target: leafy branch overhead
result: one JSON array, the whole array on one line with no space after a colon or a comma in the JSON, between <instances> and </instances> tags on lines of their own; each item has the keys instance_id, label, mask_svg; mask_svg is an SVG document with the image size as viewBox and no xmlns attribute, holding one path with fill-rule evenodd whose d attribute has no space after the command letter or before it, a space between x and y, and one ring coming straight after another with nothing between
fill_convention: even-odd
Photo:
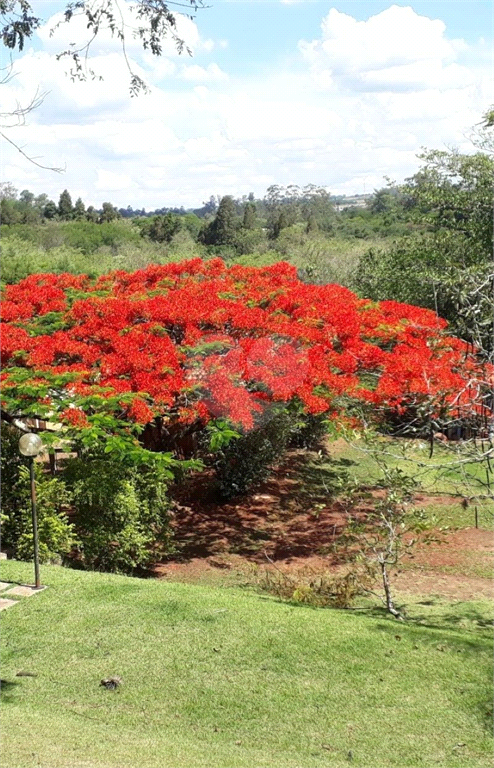
<instances>
[{"instance_id":1,"label":"leafy branch overhead","mask_svg":"<svg viewBox=\"0 0 494 768\"><path fill-rule=\"evenodd\" d=\"M183 3L165 3L161 0L139 0L132 5L116 0L77 0L66 5L63 20L57 23L50 33L54 34L61 24L69 24L75 17L83 17L86 23L87 38L77 41L58 53L57 60L68 58L71 62L70 76L72 80L103 79L89 64L89 57L92 46L98 35L107 32L120 43L121 53L128 71L130 96L149 91L146 83L136 71L127 53L127 43L130 38L139 40L144 50L149 50L153 55L160 56L164 39L170 37L180 54L185 49L191 54L184 41L176 32L176 18L168 6L172 5L193 12L202 6L202 0L189 0ZM44 21L34 14L32 7L27 0L0 0L0 13L1 37L4 46L10 54L23 51L25 45ZM6 130L25 123L26 116L42 102L46 94L37 93L27 105L18 105L13 111L0 113L0 127ZM13 138L1 130L0 136L30 162L40 168L61 173L65 168L45 165L37 157L33 157ZM0 84L5 84L12 76L12 61Z\"/></svg>"},{"instance_id":2,"label":"leafy branch overhead","mask_svg":"<svg viewBox=\"0 0 494 768\"><path fill-rule=\"evenodd\" d=\"M181 3L166 3L161 0L139 0L134 4L120 3L116 0L78 0L68 3L63 14L63 19L56 24L50 32L52 36L62 24L69 24L74 18L81 17L85 19L88 39L76 42L58 54L57 59L68 57L72 62L71 79L85 80L89 77L103 79L88 64L88 59L92 45L100 33L107 32L121 43L121 51L129 71L131 96L148 89L144 81L134 70L128 57L126 45L130 38L140 40L143 50L149 50L154 56L161 56L163 51L163 41L169 37L174 42L179 54L186 50L191 56L191 51L176 31L177 26L175 13L170 10L170 6L184 9L190 13L203 6L202 0L191 0ZM0 0L0 15L2 22L2 39L5 47L14 51L23 51L25 40L31 37L43 21L33 14L30 4L24 0Z\"/></svg>"}]
</instances>

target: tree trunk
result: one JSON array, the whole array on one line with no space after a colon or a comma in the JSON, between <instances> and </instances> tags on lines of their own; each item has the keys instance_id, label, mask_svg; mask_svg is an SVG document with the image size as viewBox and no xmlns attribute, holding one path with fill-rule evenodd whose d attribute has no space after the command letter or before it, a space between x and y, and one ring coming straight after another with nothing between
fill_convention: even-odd
<instances>
[{"instance_id":1,"label":"tree trunk","mask_svg":"<svg viewBox=\"0 0 494 768\"><path fill-rule=\"evenodd\" d=\"M386 600L386 607L389 612L397 619L403 621L403 618L400 613L396 608L393 601L391 594L389 579L385 561L380 563L382 575L383 586L385 594Z\"/></svg>"}]
</instances>

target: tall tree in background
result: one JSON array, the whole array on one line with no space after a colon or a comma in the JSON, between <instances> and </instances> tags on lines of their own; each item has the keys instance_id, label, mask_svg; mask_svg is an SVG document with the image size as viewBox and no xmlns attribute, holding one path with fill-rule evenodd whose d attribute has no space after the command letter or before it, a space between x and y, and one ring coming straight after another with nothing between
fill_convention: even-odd
<instances>
[{"instance_id":1,"label":"tall tree in background","mask_svg":"<svg viewBox=\"0 0 494 768\"><path fill-rule=\"evenodd\" d=\"M85 206L80 196L76 201L74 208L74 218L77 220L81 220L85 219L86 211Z\"/></svg>"},{"instance_id":2,"label":"tall tree in background","mask_svg":"<svg viewBox=\"0 0 494 768\"><path fill-rule=\"evenodd\" d=\"M234 245L237 229L237 219L235 203L232 197L228 195L221 199L215 219L210 223L204 232L203 237L205 243L209 245Z\"/></svg>"},{"instance_id":3,"label":"tall tree in background","mask_svg":"<svg viewBox=\"0 0 494 768\"><path fill-rule=\"evenodd\" d=\"M120 218L120 214L118 210L115 206L109 202L104 202L102 205L102 210L99 219L100 223L107 223L115 220L116 219Z\"/></svg>"},{"instance_id":4,"label":"tall tree in background","mask_svg":"<svg viewBox=\"0 0 494 768\"><path fill-rule=\"evenodd\" d=\"M245 206L243 220L243 227L246 229L254 229L255 225L256 217L256 208L255 203L249 201Z\"/></svg>"},{"instance_id":5,"label":"tall tree in background","mask_svg":"<svg viewBox=\"0 0 494 768\"><path fill-rule=\"evenodd\" d=\"M86 219L89 221L94 222L98 222L99 220L99 215L94 206L90 205L87 209L86 214Z\"/></svg>"},{"instance_id":6,"label":"tall tree in background","mask_svg":"<svg viewBox=\"0 0 494 768\"><path fill-rule=\"evenodd\" d=\"M57 216L58 210L57 206L54 201L48 200L43 210L43 217L47 219L53 219Z\"/></svg>"},{"instance_id":7,"label":"tall tree in background","mask_svg":"<svg viewBox=\"0 0 494 768\"><path fill-rule=\"evenodd\" d=\"M58 208L58 213L59 217L63 220L69 220L73 218L74 210L70 194L66 188L61 194L59 199Z\"/></svg>"}]
</instances>

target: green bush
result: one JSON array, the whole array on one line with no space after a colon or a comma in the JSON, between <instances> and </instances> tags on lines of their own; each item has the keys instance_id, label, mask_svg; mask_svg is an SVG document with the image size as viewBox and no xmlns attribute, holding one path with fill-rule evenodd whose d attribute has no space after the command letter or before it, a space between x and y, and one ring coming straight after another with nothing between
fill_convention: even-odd
<instances>
[{"instance_id":1,"label":"green bush","mask_svg":"<svg viewBox=\"0 0 494 768\"><path fill-rule=\"evenodd\" d=\"M145 568L173 550L169 519L166 481L157 467L127 467L109 458L91 457L69 461L64 471L64 477L71 492L76 513L75 524L81 544L80 548L82 561L87 568L114 572L132 572L137 568Z\"/></svg>"},{"instance_id":2,"label":"green bush","mask_svg":"<svg viewBox=\"0 0 494 768\"><path fill-rule=\"evenodd\" d=\"M20 456L18 449L19 432L2 424L1 442L2 506L1 518L2 524L2 546L11 551L13 556L19 559L28 560L33 558L33 542L31 508L30 477L27 460ZM69 554L75 543L74 529L61 509L71 501L65 485L59 478L54 478L44 473L41 465L36 462L35 467L40 562L61 562L65 556Z\"/></svg>"},{"instance_id":3,"label":"green bush","mask_svg":"<svg viewBox=\"0 0 494 768\"><path fill-rule=\"evenodd\" d=\"M239 256L257 253L263 253L267 251L269 247L267 238L264 232L260 229L248 229L240 228L236 234L235 243L236 252Z\"/></svg>"},{"instance_id":4,"label":"green bush","mask_svg":"<svg viewBox=\"0 0 494 768\"><path fill-rule=\"evenodd\" d=\"M290 440L290 446L300 448L313 449L319 446L323 438L327 433L327 420L325 416L319 414L315 415L311 414L307 414L300 417L299 421L292 433Z\"/></svg>"},{"instance_id":5,"label":"green bush","mask_svg":"<svg viewBox=\"0 0 494 768\"><path fill-rule=\"evenodd\" d=\"M293 415L285 410L273 414L273 417L264 424L244 434L239 439L234 439L219 452L214 462L216 473L216 486L218 494L224 500L246 492L255 484L267 477L273 464L279 461L295 430Z\"/></svg>"}]
</instances>

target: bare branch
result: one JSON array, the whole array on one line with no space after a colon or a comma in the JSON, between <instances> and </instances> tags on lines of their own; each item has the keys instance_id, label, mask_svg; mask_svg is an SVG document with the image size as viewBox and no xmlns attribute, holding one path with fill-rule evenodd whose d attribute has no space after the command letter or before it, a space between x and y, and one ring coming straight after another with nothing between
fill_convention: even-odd
<instances>
[{"instance_id":1,"label":"bare branch","mask_svg":"<svg viewBox=\"0 0 494 768\"><path fill-rule=\"evenodd\" d=\"M45 170L50 170L58 173L62 173L66 171L66 166L63 168L46 166L38 163L36 159L26 154L21 147L18 146L18 145L2 132L0 130L0 136L6 141L10 144L19 152L29 161L38 167Z\"/></svg>"}]
</instances>

